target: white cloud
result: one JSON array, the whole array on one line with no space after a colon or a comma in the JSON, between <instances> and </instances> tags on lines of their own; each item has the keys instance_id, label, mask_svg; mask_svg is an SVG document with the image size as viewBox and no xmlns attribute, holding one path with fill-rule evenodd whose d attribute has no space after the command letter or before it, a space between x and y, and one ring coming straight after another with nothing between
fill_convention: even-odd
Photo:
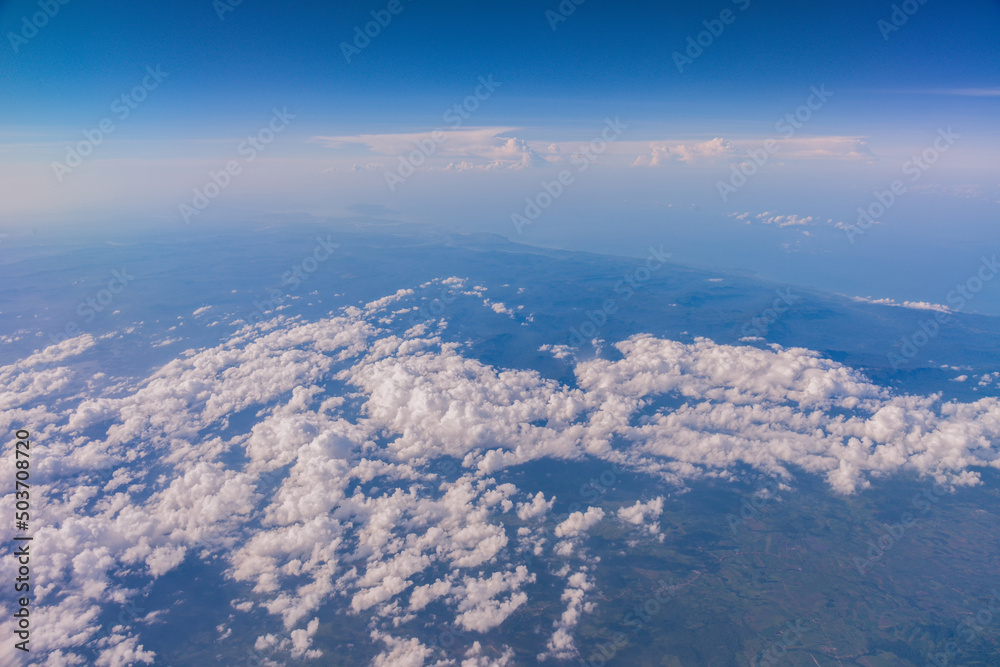
<instances>
[{"instance_id":1,"label":"white cloud","mask_svg":"<svg viewBox=\"0 0 1000 667\"><path fill-rule=\"evenodd\" d=\"M718 136L710 140L688 144L670 144L666 142L652 142L649 146L650 154L637 156L632 166L643 166L654 167L663 165L664 163L676 161L687 163L700 159L710 159L733 155L737 152L730 142Z\"/></svg>"},{"instance_id":2,"label":"white cloud","mask_svg":"<svg viewBox=\"0 0 1000 667\"><path fill-rule=\"evenodd\" d=\"M518 589L524 584L535 581L536 575L530 573L525 566L520 565L513 571L495 572L488 578L465 577L457 593L459 614L454 620L460 628L469 631L485 632L499 625L528 599L526 594ZM510 593L504 600L496 598L505 593Z\"/></svg>"},{"instance_id":3,"label":"white cloud","mask_svg":"<svg viewBox=\"0 0 1000 667\"><path fill-rule=\"evenodd\" d=\"M498 655L486 653L479 641L475 641L464 655L464 659L461 663L461 667L505 667L513 663L514 653L510 647L505 647L502 653Z\"/></svg>"},{"instance_id":4,"label":"white cloud","mask_svg":"<svg viewBox=\"0 0 1000 667\"><path fill-rule=\"evenodd\" d=\"M749 152L759 153L766 144L774 147L768 158L776 163L783 160L850 159L873 160L873 156L864 138L844 136L821 136L784 138L769 136L752 138L728 139L717 137L709 140L684 142L667 140L655 141L644 144L633 142L622 143L620 148L639 152L632 164L636 167L655 167L675 163L694 165L701 163L711 164L715 160L724 159L728 161L750 161Z\"/></svg>"},{"instance_id":5,"label":"white cloud","mask_svg":"<svg viewBox=\"0 0 1000 667\"><path fill-rule=\"evenodd\" d=\"M455 129L450 128L416 133L365 134L348 136L314 136L309 141L325 147L339 150L363 147L372 154L407 157L412 153L419 153L418 161L432 168L461 171L478 169L521 168L544 164L546 160L525 141L514 137L502 136L518 129L510 127L478 127ZM397 165L390 163L388 168L395 169Z\"/></svg>"},{"instance_id":6,"label":"white cloud","mask_svg":"<svg viewBox=\"0 0 1000 667\"><path fill-rule=\"evenodd\" d=\"M854 296L854 300L868 303L920 310L929 310L941 312L952 312L949 307L941 304L937 304L929 302L899 301L889 298L881 298L877 299L870 297L860 297Z\"/></svg>"},{"instance_id":7,"label":"white cloud","mask_svg":"<svg viewBox=\"0 0 1000 667\"><path fill-rule=\"evenodd\" d=\"M551 500L546 501L543 492L540 491L532 498L530 503L519 503L517 506L517 517L523 521L543 516L551 509L555 500L554 496Z\"/></svg>"},{"instance_id":8,"label":"white cloud","mask_svg":"<svg viewBox=\"0 0 1000 667\"><path fill-rule=\"evenodd\" d=\"M483 304L498 314L504 314L513 319L515 315L514 311L509 308L502 302L493 302L488 299L485 299Z\"/></svg>"},{"instance_id":9,"label":"white cloud","mask_svg":"<svg viewBox=\"0 0 1000 667\"><path fill-rule=\"evenodd\" d=\"M373 631L372 638L383 642L387 645L387 649L375 657L372 663L373 667L423 667L425 660L431 656L432 650L414 638L402 639Z\"/></svg>"},{"instance_id":10,"label":"white cloud","mask_svg":"<svg viewBox=\"0 0 1000 667\"><path fill-rule=\"evenodd\" d=\"M836 492L852 493L875 477L908 471L954 485L977 484L977 466L1000 467L1000 401L942 402L940 396L901 395L874 384L858 372L806 349L719 345L705 338L685 343L641 335L618 342L614 357L572 361L577 383L572 387L532 371L498 368L464 355L466 348L425 333L395 336L375 324L389 310L402 313L425 295L405 290L312 324L282 319L241 330L221 345L182 355L143 379L104 395L72 369L97 344L88 336L70 340L0 368L0 378L32 397L30 406L13 395L0 419L8 428L29 413L40 435L37 452L46 473L36 488L47 504L36 525L36 538L46 545L47 566L37 574L39 640L58 661L93 660L79 648L100 636L107 662L146 659L137 622L108 633L99 620L101 606L128 603L139 594L121 581L164 576L192 557L220 563L226 577L253 585L253 593L234 605L233 614L264 608L276 624L261 640L277 653L313 658L314 620L320 608L334 600L346 600L344 613L363 614L384 646L380 664L402 664L412 656L443 656L398 629L414 614L434 614L435 622L476 633L495 628L528 603L536 574L518 559L527 554L584 562L571 546L607 515L599 505L572 514L552 529L550 511L556 498L495 479L503 470L539 460L599 459L671 484L708 475L726 476L742 465L787 478L800 469L823 475ZM587 606L592 577L579 571L567 583L564 608L545 650L554 657L574 650L572 629ZM616 518L654 533L664 500L660 497L616 508ZM674 408L649 411L657 397L672 397ZM566 348L547 349L571 364ZM470 292L485 311L481 286ZM442 459L453 463L447 475L437 465ZM0 461L10 469L12 455L6 450ZM4 619L0 631L9 635L13 625Z\"/></svg>"},{"instance_id":11,"label":"white cloud","mask_svg":"<svg viewBox=\"0 0 1000 667\"><path fill-rule=\"evenodd\" d=\"M645 503L638 501L632 506L620 508L616 513L618 518L623 521L638 526L643 526L645 523L645 529L652 535L659 536L662 542L663 537L660 533L659 525L657 520L662 513L664 498L658 497Z\"/></svg>"},{"instance_id":12,"label":"white cloud","mask_svg":"<svg viewBox=\"0 0 1000 667\"><path fill-rule=\"evenodd\" d=\"M590 507L584 512L577 511L570 514L568 518L554 528L556 537L575 537L588 530L602 520L604 516L604 510L598 507Z\"/></svg>"},{"instance_id":13,"label":"white cloud","mask_svg":"<svg viewBox=\"0 0 1000 667\"><path fill-rule=\"evenodd\" d=\"M594 588L594 583L587 578L586 572L580 571L570 576L561 598L567 606L558 619L553 623L554 631L546 645L546 650L537 656L539 661L543 661L549 658L564 660L570 659L580 655L578 651L571 633L578 623L582 614L593 610L596 605L592 602L585 602L586 593Z\"/></svg>"},{"instance_id":14,"label":"white cloud","mask_svg":"<svg viewBox=\"0 0 1000 667\"><path fill-rule=\"evenodd\" d=\"M794 214L788 215L780 215L770 212L766 212L755 215L748 212L738 214L736 213L730 214L730 216L747 223L757 222L761 224L772 225L779 227L798 226L804 226L814 224L819 221L815 217L811 216L802 217Z\"/></svg>"}]
</instances>

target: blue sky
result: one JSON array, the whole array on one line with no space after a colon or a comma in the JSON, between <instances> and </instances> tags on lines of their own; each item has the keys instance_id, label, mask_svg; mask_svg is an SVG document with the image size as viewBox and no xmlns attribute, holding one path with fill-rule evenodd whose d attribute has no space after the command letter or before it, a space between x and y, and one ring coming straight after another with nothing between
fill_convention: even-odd
<instances>
[{"instance_id":1,"label":"blue sky","mask_svg":"<svg viewBox=\"0 0 1000 667\"><path fill-rule=\"evenodd\" d=\"M866 296L929 300L971 269L993 241L1000 190L996 121L1000 94L1000 1L910 2L905 22L890 27L897 2L790 3L755 0L671 3L585 1L552 27L560 2L428 2L400 0L393 15L387 2L268 4L246 0L219 16L219 3L204 1L152 6L71 0L34 32L24 27L40 10L37 1L0 2L5 41L0 51L0 175L14 195L0 204L0 225L10 231L41 223L145 222L174 229L190 222L230 222L277 214L350 217L363 210L386 218L498 233L528 243L640 255L651 242L668 242L678 261L752 270L776 278ZM865 234L851 240L845 228L923 152L949 127L958 137ZM519 229L511 219L567 169L573 181L539 219ZM738 191L724 198L719 187L771 138L778 147ZM149 67L167 73L123 119L114 101L143 82ZM599 137L607 120L617 118L625 129L581 168L572 156ZM205 209L185 218L183 210L233 160L232 177ZM291 114L273 139L249 160L239 146L271 124L275 109ZM392 19L348 61L343 49L375 11ZM780 119L810 103L812 89L831 92L788 137L778 129ZM480 90L480 79L498 82L457 127L446 121L448 111ZM71 171L56 167L104 122L111 127ZM395 188L387 181L420 141L433 148ZM679 70L675 56L700 37L705 46ZM985 294L981 306L1000 312L1000 300ZM445 128L444 139L427 144L435 128Z\"/></svg>"},{"instance_id":2,"label":"blue sky","mask_svg":"<svg viewBox=\"0 0 1000 667\"><path fill-rule=\"evenodd\" d=\"M544 12L559 8L559 2L426 2L400 0L402 10L350 64L339 46L388 2L263 4L245 1L219 19L211 2L199 0L156 7L72 0L15 54L8 43L2 54L4 88L18 93L6 98L1 119L9 124L85 123L87 111L98 112L117 89L129 86L146 64L161 63L174 77L171 94L144 113L145 120L200 132L252 115L255 104L282 103L309 110L312 123L345 127L421 125L421 113L434 113L442 101L464 93L469 82L488 72L510 87L482 121L523 124L560 123L602 111L694 125L707 116L732 123L796 97L801 89L821 81L854 97L855 109L841 112L843 126L872 125L874 109L916 117L951 107L947 100L886 96L886 91L996 87L1000 67L995 40L1000 21L1000 3L976 0L958 5L928 0L886 41L876 23L891 16L893 3L853 2L790 3L755 0L674 3L606 2L587 0L553 30ZM678 72L671 55L727 8L736 18L683 74ZM22 17L39 11L35 1L3 2L0 13L5 32L20 32Z\"/></svg>"},{"instance_id":3,"label":"blue sky","mask_svg":"<svg viewBox=\"0 0 1000 667\"><path fill-rule=\"evenodd\" d=\"M744 114L796 96L801 87L821 82L857 96L858 111L842 123L864 123L875 108L917 116L950 107L944 99L916 101L886 91L995 87L1000 69L995 40L1000 21L1000 3L977 0L960 4L928 1L886 41L876 23L891 16L893 3L865 2L790 3L753 0L678 3L602 2L587 0L553 30L544 12L558 9L559 2L426 2L401 0L402 9L364 51L347 64L340 45L387 2L263 4L245 1L219 19L211 1L185 2L156 7L105 2L67 3L16 55L8 44L3 53L3 87L9 91L1 116L5 124L85 123L87 111L100 111L110 93L132 84L137 71L158 62L174 75L171 94L144 115L150 123L168 121L192 130L207 129L248 115L255 104L282 103L313 110L313 122L359 126L361 119L381 124L420 125L420 112L433 113L442 101L463 93L469 81L489 72L509 86L505 99L489 112L516 124L558 123L597 109L693 124L708 114L731 121ZM727 8L736 18L683 74L678 72L671 55ZM0 10L5 32L19 32L22 17L39 10L36 2L5 2Z\"/></svg>"}]
</instances>

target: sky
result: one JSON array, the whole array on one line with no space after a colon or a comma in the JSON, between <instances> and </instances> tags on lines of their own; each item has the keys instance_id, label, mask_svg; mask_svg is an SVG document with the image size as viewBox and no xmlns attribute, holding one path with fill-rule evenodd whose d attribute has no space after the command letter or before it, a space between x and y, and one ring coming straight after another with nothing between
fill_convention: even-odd
<instances>
[{"instance_id":1,"label":"sky","mask_svg":"<svg viewBox=\"0 0 1000 667\"><path fill-rule=\"evenodd\" d=\"M35 1L0 2L5 44L0 49L0 176L8 193L0 204L0 228L12 235L38 225L142 224L177 231L190 224L241 223L267 214L422 222L463 231L486 231L531 244L640 256L651 243L667 243L680 262L746 270L776 279L872 298L942 301L952 285L974 272L995 235L1000 178L997 170L1000 2L766 2L755 0L671 3L605 2L359 2L339 3L181 2L160 6ZM984 292L975 309L1000 313L999 290ZM881 214L876 202L899 179L902 193ZM859 234L859 208L879 214ZM543 205L561 176L565 182L549 206ZM924 152L934 161L913 167Z\"/></svg>"},{"instance_id":2,"label":"sky","mask_svg":"<svg viewBox=\"0 0 1000 667\"><path fill-rule=\"evenodd\" d=\"M956 332L919 351L939 330L913 330L915 392L892 391L837 360L844 348L882 356L859 316L846 323L819 298L787 321L849 339L821 353L746 335L738 347L694 336L683 342L644 330L591 357L562 344L566 311L593 322L592 297L616 284L585 261L540 263L534 281L492 256L488 288L466 278L425 243L374 245L367 275L332 260L299 295L350 300L384 282L434 271L435 277L316 320L259 304L265 293L221 288L287 274L271 225L332 220L496 234L519 243L636 257L635 278L647 257L747 273L883 304L886 323L908 307L935 323L946 309L1000 315L998 131L1000 2L980 0L701 1L642 3L625 0L277 2L216 0L134 3L74 0L0 0L0 266L7 267L7 294L38 301L32 319L56 321L112 247L126 257L157 259L112 269L146 276L154 298L118 294L108 279L69 312L65 341L8 317L3 343L40 340L46 347L0 368L0 424L12 433L27 423L41 440L46 553L36 618L62 663L87 637L109 664L156 660L139 642L161 633L156 608L98 640L113 607L159 585L194 581L184 564L216 567L216 582L255 586L254 599L227 599L218 644L242 626L265 632L253 646L310 658L321 615L339 601L372 618L369 637L392 659L413 650L406 623L442 618L465 633L494 630L522 604L558 615L540 658L573 656L576 621L604 591L594 584L599 557L582 549L587 531L613 522L657 540L665 500L632 483L627 506L573 510L557 523L554 490L522 473L530 464L586 457L675 483L702 478L737 479L747 467L775 476L803 469L839 495L857 494L889 475L917 474L958 486L974 485L998 463L1000 373L925 366ZM713 273L699 319L721 328L743 312L725 276ZM562 609L540 603L531 587L543 556L560 567ZM533 292L559 296L552 276L571 297L554 313L521 308ZM146 376L120 377L113 367L122 349L129 364L176 356ZM228 306L272 319L223 336ZM417 309L453 292L462 299L443 314L412 324ZM109 331L131 298L152 316ZM334 225L311 252L317 268L337 242ZM139 229L170 237L135 248L122 241ZM202 233L215 227L248 232L232 245ZM115 305L88 332L86 304ZM433 466L444 457L459 463L454 483ZM604 322L620 307L611 296L601 303ZM13 617L0 613L0 635L13 633ZM426 605L437 599L447 615L430 617ZM692 309L708 288L683 293ZM982 390L971 403L941 398ZM498 505L519 524L495 523Z\"/></svg>"}]
</instances>

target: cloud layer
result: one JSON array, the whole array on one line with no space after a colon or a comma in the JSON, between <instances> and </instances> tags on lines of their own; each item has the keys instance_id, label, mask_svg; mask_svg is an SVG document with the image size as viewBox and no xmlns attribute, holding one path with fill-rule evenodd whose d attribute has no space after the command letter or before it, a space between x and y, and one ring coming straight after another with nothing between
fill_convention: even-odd
<instances>
[{"instance_id":1,"label":"cloud layer","mask_svg":"<svg viewBox=\"0 0 1000 667\"><path fill-rule=\"evenodd\" d=\"M508 482L508 473L534 461L602 460L672 485L703 477L730 477L747 466L790 481L798 470L822 476L836 493L852 494L877 477L905 472L930 476L947 485L974 485L978 466L1000 467L1000 402L943 403L938 396L896 395L851 369L805 349L726 346L702 338L688 344L641 334L616 343L613 357L575 358L559 349L577 379L573 387L530 371L495 367L469 356L466 344L444 339L444 319L407 325L430 282L311 323L284 317L243 329L217 347L188 351L138 383L89 376L78 360L101 343L88 335L70 339L0 369L4 382L2 426L9 431L30 424L36 441L38 496L46 505L34 529L41 563L36 580L39 653L48 665L154 663L141 640L148 623L139 618L105 629L97 618L103 609L140 600L144 590L122 581L156 581L192 558L219 559L225 577L247 587L219 634L256 608L268 613L275 627L257 637L257 649L264 657L321 658L314 641L321 606L341 599L344 613L364 617L381 652L374 664L397 665L446 660L487 665L476 639L528 605L541 570L565 580L562 607L555 615L543 659L575 656L574 626L597 602L587 537L608 521L635 531L635 539L663 540L658 523L665 499L638 496L628 507L589 507L562 517L552 517L553 494L531 482ZM468 639L460 656L423 642L411 632L418 618ZM521 317L515 303L501 309L482 299L483 317Z\"/></svg>"}]
</instances>

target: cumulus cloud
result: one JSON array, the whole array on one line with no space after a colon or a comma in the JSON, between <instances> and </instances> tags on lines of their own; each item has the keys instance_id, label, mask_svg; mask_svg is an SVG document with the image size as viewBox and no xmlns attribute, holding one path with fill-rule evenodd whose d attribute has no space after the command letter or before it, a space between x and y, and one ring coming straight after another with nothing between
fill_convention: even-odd
<instances>
[{"instance_id":1,"label":"cumulus cloud","mask_svg":"<svg viewBox=\"0 0 1000 667\"><path fill-rule=\"evenodd\" d=\"M502 653L497 656L487 654L483 648L479 641L475 641L464 655L464 659L461 663L461 667L505 667L513 663L514 653L510 647L505 647Z\"/></svg>"},{"instance_id":2,"label":"cumulus cloud","mask_svg":"<svg viewBox=\"0 0 1000 667\"><path fill-rule=\"evenodd\" d=\"M550 658L565 660L579 655L571 632L579 622L581 615L594 609L596 603L585 601L586 593L595 587L593 582L589 580L585 571L579 571L570 576L561 598L567 606L560 616L553 624L555 628L546 645L546 650L537 656L540 662Z\"/></svg>"},{"instance_id":3,"label":"cumulus cloud","mask_svg":"<svg viewBox=\"0 0 1000 667\"><path fill-rule=\"evenodd\" d=\"M526 582L535 582L536 576L523 565L519 565L514 571L494 572L489 578L465 577L459 589L458 616L454 619L459 628L469 631L484 632L499 625L519 607L528 601L527 594L519 590ZM497 599L503 593L509 593L508 597Z\"/></svg>"},{"instance_id":4,"label":"cumulus cloud","mask_svg":"<svg viewBox=\"0 0 1000 667\"><path fill-rule=\"evenodd\" d=\"M619 519L627 523L638 526L644 526L649 533L658 537L662 541L663 537L660 533L659 525L657 520L663 511L663 497L658 497L645 503L638 501L632 506L620 508L616 514Z\"/></svg>"},{"instance_id":5,"label":"cumulus cloud","mask_svg":"<svg viewBox=\"0 0 1000 667\"><path fill-rule=\"evenodd\" d=\"M575 537L588 530L602 520L604 516L604 510L598 507L590 507L584 512L577 511L570 514L568 518L558 525L555 530L556 537Z\"/></svg>"},{"instance_id":6,"label":"cumulus cloud","mask_svg":"<svg viewBox=\"0 0 1000 667\"><path fill-rule=\"evenodd\" d=\"M686 144L671 144L667 142L653 142L649 145L650 155L640 155L634 161L633 166L657 167L669 162L675 161L689 163L699 159L711 159L734 154L735 150L731 142L719 137L710 140Z\"/></svg>"},{"instance_id":7,"label":"cumulus cloud","mask_svg":"<svg viewBox=\"0 0 1000 667\"><path fill-rule=\"evenodd\" d=\"M876 385L856 370L801 348L729 346L702 339L684 343L641 334L616 343L614 354L578 360L563 346L545 348L573 367L573 386L529 370L501 368L468 356L468 347L439 338L437 325L402 333L381 328L406 316L445 282L431 282L310 323L283 318L242 329L216 347L187 352L144 378L104 392L72 370L97 344L91 337L73 338L0 368L10 394L0 420L10 430L28 416L38 427L39 493L47 503L35 526L37 539L46 545L47 566L37 572L38 616L48 654L57 663L153 661L141 642L142 624L134 620L104 628L100 609L136 601L142 592L122 582L163 577L194 557L220 564L223 576L253 588L247 599L233 602L234 615L263 609L275 622L260 638L264 647L292 658L320 658L314 643L318 610L339 599L343 612L363 617L381 648L376 665L445 658L440 649L406 635L405 626L418 613L444 627L480 634L505 623L529 604L538 561L576 563L563 592L564 609L554 621L544 655L558 658L575 652L573 633L596 580L576 548L607 515L657 536L663 497L607 508L596 505L557 521L549 515L556 499L540 489L499 479L508 470L536 461L600 460L670 484L749 467L790 481L799 469L822 475L836 493L853 493L874 477L909 471L951 485L975 485L980 467L1000 467L1000 401L944 402L939 395L904 395ZM484 309L482 285L468 290L461 281L451 281ZM482 656L474 651L463 658L475 666ZM79 647L99 646L100 659ZM0 631L9 634L13 624L4 619ZM666 396L672 408L654 408ZM1 463L11 469L9 450Z\"/></svg>"},{"instance_id":8,"label":"cumulus cloud","mask_svg":"<svg viewBox=\"0 0 1000 667\"><path fill-rule=\"evenodd\" d=\"M386 645L386 649L375 657L372 663L373 667L423 667L426 659L432 655L432 650L415 638L403 639L375 631L371 634L373 639L380 640Z\"/></svg>"},{"instance_id":9,"label":"cumulus cloud","mask_svg":"<svg viewBox=\"0 0 1000 667\"><path fill-rule=\"evenodd\" d=\"M799 216L795 214L785 215L781 215L771 212L766 212L755 215L749 212L729 214L730 216L748 224L756 223L780 227L813 225L821 221L812 216ZM833 225L833 219L827 221Z\"/></svg>"},{"instance_id":10,"label":"cumulus cloud","mask_svg":"<svg viewBox=\"0 0 1000 667\"><path fill-rule=\"evenodd\" d=\"M515 312L502 302L494 302L486 298L483 303L497 314L504 314L511 318L515 318Z\"/></svg>"},{"instance_id":11,"label":"cumulus cloud","mask_svg":"<svg viewBox=\"0 0 1000 667\"><path fill-rule=\"evenodd\" d=\"M544 493L540 491L532 498L530 503L519 503L517 506L517 514L518 518L524 521L542 516L551 509L555 500L554 496L551 500L546 501Z\"/></svg>"}]
</instances>

